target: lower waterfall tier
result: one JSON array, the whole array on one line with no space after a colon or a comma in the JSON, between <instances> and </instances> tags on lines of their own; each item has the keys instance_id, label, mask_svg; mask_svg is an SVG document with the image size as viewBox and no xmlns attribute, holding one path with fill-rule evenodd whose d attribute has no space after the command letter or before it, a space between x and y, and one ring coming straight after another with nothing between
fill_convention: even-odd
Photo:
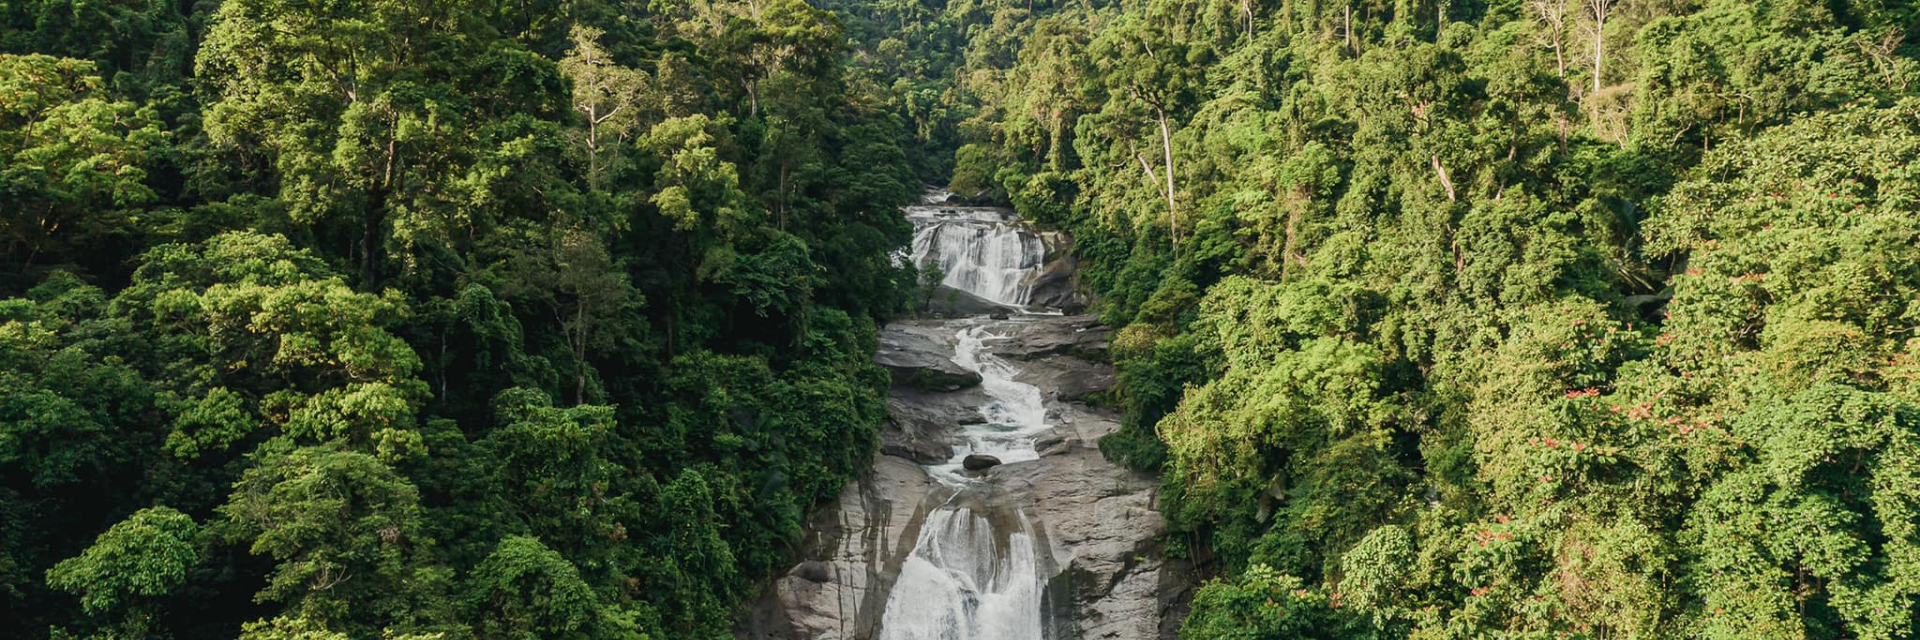
<instances>
[{"instance_id":1,"label":"lower waterfall tier","mask_svg":"<svg viewBox=\"0 0 1920 640\"><path fill-rule=\"evenodd\" d=\"M1016 509L1009 510L1011 518L996 518L968 506L943 506L930 513L912 552L903 563L883 615L880 636L883 640L989 640L1044 637L1042 593L1052 568L1040 565L1043 555L1030 521Z\"/></svg>"}]
</instances>

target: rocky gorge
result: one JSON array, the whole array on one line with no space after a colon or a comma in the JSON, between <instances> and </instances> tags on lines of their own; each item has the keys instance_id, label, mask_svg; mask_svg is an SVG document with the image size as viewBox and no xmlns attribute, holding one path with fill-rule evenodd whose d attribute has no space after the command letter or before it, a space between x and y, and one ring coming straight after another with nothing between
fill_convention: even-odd
<instances>
[{"instance_id":1,"label":"rocky gorge","mask_svg":"<svg viewBox=\"0 0 1920 640\"><path fill-rule=\"evenodd\" d=\"M900 320L883 329L876 361L893 372L890 412L872 470L812 515L802 561L772 582L738 627L739 638L755 640L1141 640L1171 638L1190 579L1183 564L1163 559L1160 538L1165 526L1156 508L1157 478L1109 464L1097 449L1098 438L1118 428L1118 415L1096 402L1115 382L1112 367L1104 361L1109 331L1090 316L1059 313L1085 304L1072 290L1071 257L1049 253L1072 240L1029 230L1006 210L931 203L906 211L919 229L912 260L942 266L947 286L992 305L953 317Z\"/></svg>"}]
</instances>

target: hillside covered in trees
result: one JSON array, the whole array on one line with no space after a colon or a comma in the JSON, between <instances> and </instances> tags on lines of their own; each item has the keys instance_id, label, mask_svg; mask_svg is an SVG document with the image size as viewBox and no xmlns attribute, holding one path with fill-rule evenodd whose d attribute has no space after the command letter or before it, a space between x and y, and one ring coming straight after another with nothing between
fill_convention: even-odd
<instances>
[{"instance_id":1,"label":"hillside covered in trees","mask_svg":"<svg viewBox=\"0 0 1920 640\"><path fill-rule=\"evenodd\" d=\"M894 260L910 232L898 209L927 182L1010 204L1028 221L1073 233L1082 284L1111 328L1125 428L1100 444L1110 459L1161 473L1168 553L1204 572L1181 638L1894 639L1920 636L1920 165L1920 6L1895 0L524 0L28 0L0 3L0 628L6 637L213 640L728 639L742 603L791 560L808 512L867 469L886 412L887 372L873 364L877 325L908 308L920 277Z\"/></svg>"},{"instance_id":2,"label":"hillside covered in trees","mask_svg":"<svg viewBox=\"0 0 1920 640\"><path fill-rule=\"evenodd\" d=\"M885 91L846 66L848 45L836 18L799 0L715 3L227 0L223 1L0 2L0 369L0 635L12 638L715 638L729 635L732 611L799 538L804 511L865 469L884 410L885 372L871 363L876 322L895 311L910 280L889 258L909 232L896 207L918 192Z\"/></svg>"},{"instance_id":3,"label":"hillside covered in trees","mask_svg":"<svg viewBox=\"0 0 1920 640\"><path fill-rule=\"evenodd\" d=\"M955 145L954 189L993 192L1033 219L1075 232L1083 275L1112 327L1127 430L1102 442L1108 455L1164 474L1163 507L1175 530L1170 547L1219 577L1199 591L1182 638L1910 638L1920 634L1920 173L1920 74L1920 9L1908 2L1672 0L1286 0L1036 2L871 5L856 9L912 110L902 115L930 140Z\"/></svg>"}]
</instances>

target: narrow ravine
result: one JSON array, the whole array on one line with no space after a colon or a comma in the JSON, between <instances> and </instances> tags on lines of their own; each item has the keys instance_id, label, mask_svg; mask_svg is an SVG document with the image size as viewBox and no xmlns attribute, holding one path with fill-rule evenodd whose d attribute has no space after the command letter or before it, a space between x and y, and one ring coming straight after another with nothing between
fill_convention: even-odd
<instances>
[{"instance_id":1,"label":"narrow ravine","mask_svg":"<svg viewBox=\"0 0 1920 640\"><path fill-rule=\"evenodd\" d=\"M1071 279L1070 261L1048 251L1067 243L1033 231L1006 209L948 204L944 193L932 192L927 203L905 210L916 226L915 243L904 257L941 271L947 301L947 317L901 320L884 329L878 361L895 373L890 420L873 471L813 517L806 560L775 582L740 627L741 638L901 640L1061 640L1077 638L1171 638L1167 603L1181 600L1185 575L1161 560L1154 478L1109 465L1097 451L1097 439L1118 426L1114 413L1087 401L1111 385L1114 373L1104 361L1107 331L1090 317L1065 314L1045 302L1070 306L1075 299L1058 285Z\"/></svg>"}]
</instances>

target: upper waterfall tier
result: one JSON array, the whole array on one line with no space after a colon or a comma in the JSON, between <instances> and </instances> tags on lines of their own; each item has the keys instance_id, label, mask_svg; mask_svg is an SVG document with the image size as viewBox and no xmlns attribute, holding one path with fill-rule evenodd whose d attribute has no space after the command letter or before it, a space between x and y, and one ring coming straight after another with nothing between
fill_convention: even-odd
<instances>
[{"instance_id":1,"label":"upper waterfall tier","mask_svg":"<svg viewBox=\"0 0 1920 640\"><path fill-rule=\"evenodd\" d=\"M942 284L996 303L1025 307L1030 303L1035 282L1047 259L1046 244L1040 236L1018 222L1018 216L1003 208L958 206L943 204L926 204L906 207L905 213L916 229L909 253L910 261L923 270L936 265L942 274ZM933 202L941 192L933 192L926 199Z\"/></svg>"}]
</instances>

